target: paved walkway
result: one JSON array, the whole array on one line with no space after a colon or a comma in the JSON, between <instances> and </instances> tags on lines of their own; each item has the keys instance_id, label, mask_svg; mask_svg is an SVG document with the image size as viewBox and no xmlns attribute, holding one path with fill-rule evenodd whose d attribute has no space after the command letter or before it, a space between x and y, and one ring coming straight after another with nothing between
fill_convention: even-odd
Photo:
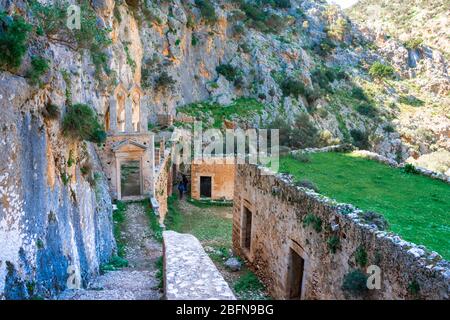
<instances>
[{"instance_id":1,"label":"paved walkway","mask_svg":"<svg viewBox=\"0 0 450 320\"><path fill-rule=\"evenodd\" d=\"M162 246L152 237L152 233L149 227L149 220L142 205L138 203L130 203L127 207L122 235L126 242L125 257L129 263L129 267L116 271L111 271L94 279L87 289L71 290L67 290L60 295L57 299L64 300L156 300L161 298L161 293L158 287L158 281L155 276L156 272L155 265L156 260L162 255Z\"/></svg>"}]
</instances>

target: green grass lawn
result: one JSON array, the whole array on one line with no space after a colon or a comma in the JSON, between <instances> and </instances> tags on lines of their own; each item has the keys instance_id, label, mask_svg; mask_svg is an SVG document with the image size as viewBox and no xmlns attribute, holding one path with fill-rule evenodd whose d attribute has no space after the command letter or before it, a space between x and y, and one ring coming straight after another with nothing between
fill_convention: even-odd
<instances>
[{"instance_id":1,"label":"green grass lawn","mask_svg":"<svg viewBox=\"0 0 450 320\"><path fill-rule=\"evenodd\" d=\"M390 230L400 235L403 239L422 245L441 254L445 259L450 260L450 186L444 182L419 175L405 173L400 169L396 169L380 163L350 154L329 152L331 153L318 153L310 155L311 162L301 162L290 156L280 157L280 172L288 172L294 175L297 180L306 179L312 181L318 188L320 193L341 202L350 203L366 211L374 211L384 215L390 226Z\"/></svg>"}]
</instances>

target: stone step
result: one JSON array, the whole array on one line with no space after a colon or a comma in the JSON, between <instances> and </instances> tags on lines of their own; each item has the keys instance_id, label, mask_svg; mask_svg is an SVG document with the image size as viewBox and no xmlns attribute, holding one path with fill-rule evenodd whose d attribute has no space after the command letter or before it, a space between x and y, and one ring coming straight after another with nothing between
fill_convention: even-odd
<instances>
[{"instance_id":1,"label":"stone step","mask_svg":"<svg viewBox=\"0 0 450 320\"><path fill-rule=\"evenodd\" d=\"M157 300L160 296L159 289L157 288L158 282L155 277L155 271L137 271L122 270L118 271L110 271L94 280L87 289L67 290L62 293L58 298L58 300Z\"/></svg>"}]
</instances>

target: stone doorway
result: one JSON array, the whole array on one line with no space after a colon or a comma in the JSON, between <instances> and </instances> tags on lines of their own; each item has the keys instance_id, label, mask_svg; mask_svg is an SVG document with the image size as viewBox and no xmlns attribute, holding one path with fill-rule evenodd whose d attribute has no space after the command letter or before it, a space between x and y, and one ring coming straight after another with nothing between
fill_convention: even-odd
<instances>
[{"instance_id":1,"label":"stone doorway","mask_svg":"<svg viewBox=\"0 0 450 320\"><path fill-rule=\"evenodd\" d=\"M242 225L242 245L244 249L248 252L250 252L251 247L252 229L252 212L246 207L243 208Z\"/></svg>"},{"instance_id":2,"label":"stone doorway","mask_svg":"<svg viewBox=\"0 0 450 320\"><path fill-rule=\"evenodd\" d=\"M201 176L200 179L200 197L203 198L211 198L211 194L212 194L211 190L212 186L212 178L209 176Z\"/></svg>"},{"instance_id":3,"label":"stone doorway","mask_svg":"<svg viewBox=\"0 0 450 320\"><path fill-rule=\"evenodd\" d=\"M122 197L138 196L141 195L141 178L140 161L134 160L127 161L121 162L120 170L121 178L120 176L121 189Z\"/></svg>"},{"instance_id":4,"label":"stone doorway","mask_svg":"<svg viewBox=\"0 0 450 320\"><path fill-rule=\"evenodd\" d=\"M287 287L288 299L298 300L302 298L303 288L303 280L305 265L305 261L296 251L291 248L289 256L288 273L288 280Z\"/></svg>"}]
</instances>

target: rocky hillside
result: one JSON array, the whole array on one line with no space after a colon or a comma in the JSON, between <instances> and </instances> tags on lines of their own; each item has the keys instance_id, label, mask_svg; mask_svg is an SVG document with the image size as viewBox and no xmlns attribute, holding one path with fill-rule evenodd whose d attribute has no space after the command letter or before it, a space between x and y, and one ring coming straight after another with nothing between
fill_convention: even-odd
<instances>
[{"instance_id":1,"label":"rocky hillside","mask_svg":"<svg viewBox=\"0 0 450 320\"><path fill-rule=\"evenodd\" d=\"M141 0L16 1L0 0L0 90L2 154L0 184L0 247L9 247L0 257L0 295L23 296L52 295L63 287L68 265L75 264L85 282L113 252L110 199L96 155L105 135L102 126L112 92L119 82L129 89L134 84L140 85L146 93L145 106L150 124L154 122L157 114L182 112L206 120L206 126L224 127L223 119L245 126L281 128L283 145L294 148L332 144L340 141L371 149L399 161L418 159L424 154L449 150L449 83L447 62L437 50L424 46L412 49L393 39L366 30L362 32L337 8L322 1L276 0L271 1L249 0L221 1L199 0ZM81 7L81 29L69 29L66 25L66 10L71 2ZM59 275L56 286L48 268L42 266L55 265Z\"/></svg>"},{"instance_id":2,"label":"rocky hillside","mask_svg":"<svg viewBox=\"0 0 450 320\"><path fill-rule=\"evenodd\" d=\"M348 14L352 19L365 26L377 31L382 31L398 39L404 43L409 47L413 48L423 43L423 44L439 50L449 58L450 56L450 27L449 23L450 15L450 3L445 0L410 0L406 1L396 0L362 0L348 10Z\"/></svg>"}]
</instances>

